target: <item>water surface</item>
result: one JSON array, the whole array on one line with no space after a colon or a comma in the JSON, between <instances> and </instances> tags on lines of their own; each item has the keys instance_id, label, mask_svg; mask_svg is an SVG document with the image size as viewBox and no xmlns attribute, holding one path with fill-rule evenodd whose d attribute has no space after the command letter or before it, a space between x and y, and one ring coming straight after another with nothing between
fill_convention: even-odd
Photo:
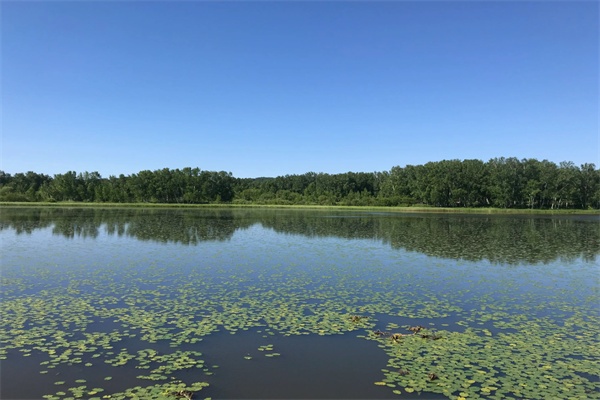
<instances>
[{"instance_id":1,"label":"water surface","mask_svg":"<svg viewBox=\"0 0 600 400\"><path fill-rule=\"evenodd\" d=\"M598 339L599 330L598 257L600 250L600 219L596 216L518 216L422 214L256 209L125 209L3 208L0 215L0 237L2 248L2 366L0 398L127 398L176 398L177 391L188 390L195 399L210 398L600 398ZM413 335L410 326L424 327Z\"/></svg>"}]
</instances>

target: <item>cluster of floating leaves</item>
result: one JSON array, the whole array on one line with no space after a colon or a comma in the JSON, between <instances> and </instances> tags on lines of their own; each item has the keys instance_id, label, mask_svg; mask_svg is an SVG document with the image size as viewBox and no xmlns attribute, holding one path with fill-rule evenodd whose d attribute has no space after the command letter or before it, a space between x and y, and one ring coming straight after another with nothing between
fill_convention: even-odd
<instances>
[{"instance_id":1,"label":"cluster of floating leaves","mask_svg":"<svg viewBox=\"0 0 600 400\"><path fill-rule=\"evenodd\" d=\"M388 367L382 370L385 377L381 382L399 392L401 387L405 392L437 392L456 399L485 397L501 399L510 398L578 398L585 399L598 397L598 383L596 379L599 370L597 349L593 348L596 338L592 329L574 336L569 329L544 321L529 321L512 323L513 332L492 334L488 329L468 328L462 332L436 331L439 340L426 340L427 334L403 336L401 340L390 340L371 334L365 338L380 341L380 346L390 357Z\"/></svg>"},{"instance_id":2,"label":"cluster of floating leaves","mask_svg":"<svg viewBox=\"0 0 600 400\"><path fill-rule=\"evenodd\" d=\"M237 332L263 329L266 335L340 335L354 332L360 340L374 341L390 358L377 384L397 394L438 393L454 399L493 398L600 398L600 385L597 379L600 370L598 292L591 291L582 300L579 286L551 290L561 275L551 282L528 280L533 289L527 292L513 283L531 273L525 269L506 278L506 272L476 275L456 269L451 283L444 281L436 291L437 266L421 267L423 262L433 263L435 259L401 258L395 261L398 268L385 268L379 263L357 265L350 256L314 265L284 257L273 264L261 266L262 258L249 256L247 264L223 265L212 259L199 258L197 266L188 267L189 259L164 259L160 264L142 259L136 263L95 266L89 264L4 266L0 359L9 361L12 357L36 355L41 360L39 374L59 369L71 379L54 381L58 390L43 397L53 400L73 398L129 398L168 399L181 398L180 392L199 396L215 366L209 368L195 345L217 332ZM120 388L107 374L102 381L87 384L91 371L98 367L114 369L114 377L129 367L140 386ZM255 350L268 357L280 356L271 343L239 355L250 361ZM400 322L425 324L420 332L410 331ZM194 379L183 382L177 378L183 371ZM173 350L159 353L156 346L166 344ZM330 254L317 254L311 261L325 259ZM376 334L381 329L390 335Z\"/></svg>"},{"instance_id":3,"label":"cluster of floating leaves","mask_svg":"<svg viewBox=\"0 0 600 400\"><path fill-rule=\"evenodd\" d=\"M49 400L59 400L69 398L77 399L82 398L93 400L111 399L111 400L140 399L163 400L168 400L185 397L182 393L190 393L187 397L191 399L194 393L199 391L208 386L206 382L196 382L189 385L179 382L171 382L147 386L137 386L132 388L128 388L121 392L114 392L109 395L100 395L104 390L101 388L95 388L89 389L86 385L82 385L72 388L67 389L67 391L59 391L53 394L44 395L43 398Z\"/></svg>"}]
</instances>

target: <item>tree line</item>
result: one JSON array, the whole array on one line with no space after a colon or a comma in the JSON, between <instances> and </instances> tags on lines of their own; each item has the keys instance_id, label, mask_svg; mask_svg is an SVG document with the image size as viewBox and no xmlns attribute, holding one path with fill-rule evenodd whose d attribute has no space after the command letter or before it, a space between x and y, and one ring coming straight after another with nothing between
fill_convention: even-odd
<instances>
[{"instance_id":1,"label":"tree line","mask_svg":"<svg viewBox=\"0 0 600 400\"><path fill-rule=\"evenodd\" d=\"M484 162L480 160L445 160L418 165L396 166L384 172L350 172L335 174L308 172L304 174L253 178L236 178L229 172L204 171L196 168L145 170L135 174L103 177L97 172L69 172L52 176L33 172L10 174L0 171L0 201L50 202L147 203L190 204L223 203L246 204L281 204L375 206L401 206L420 205L436 207L483 207L549 209L600 209L600 172L592 162L577 166L571 162L554 163L546 160L508 158L500 157Z\"/></svg>"}]
</instances>

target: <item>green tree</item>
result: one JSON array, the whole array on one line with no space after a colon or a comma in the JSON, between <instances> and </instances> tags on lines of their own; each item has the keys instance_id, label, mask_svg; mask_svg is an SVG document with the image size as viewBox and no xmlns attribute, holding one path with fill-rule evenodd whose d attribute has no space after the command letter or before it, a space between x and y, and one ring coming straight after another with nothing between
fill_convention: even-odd
<instances>
[{"instance_id":1,"label":"green tree","mask_svg":"<svg viewBox=\"0 0 600 400\"><path fill-rule=\"evenodd\" d=\"M582 165L581 164L579 178L579 189L578 193L579 197L579 206L584 209L592 207L595 200L595 198L600 190L600 174L598 170L596 170L595 165L591 163L587 163Z\"/></svg>"},{"instance_id":2,"label":"green tree","mask_svg":"<svg viewBox=\"0 0 600 400\"><path fill-rule=\"evenodd\" d=\"M497 207L506 208L518 207L524 204L522 192L523 190L523 175L521 162L515 158L506 158L502 157L493 159L488 162L488 167L490 174L490 185L489 190L492 197L492 204Z\"/></svg>"}]
</instances>

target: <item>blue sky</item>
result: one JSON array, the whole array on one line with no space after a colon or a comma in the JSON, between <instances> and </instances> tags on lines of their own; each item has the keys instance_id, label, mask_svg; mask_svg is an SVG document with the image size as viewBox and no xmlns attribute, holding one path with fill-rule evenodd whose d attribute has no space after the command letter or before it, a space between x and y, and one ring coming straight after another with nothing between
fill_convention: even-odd
<instances>
[{"instance_id":1,"label":"blue sky","mask_svg":"<svg viewBox=\"0 0 600 400\"><path fill-rule=\"evenodd\" d=\"M599 5L595 1L472 2L468 1L382 2L217 2L195 1L171 2L110 1L98 2L34 2L2 1L1 16L2 170L11 173L31 171L52 175L69 171L97 171L106 176L166 168L198 167L203 170L232 172L235 177L275 176L313 171L330 173L384 171L392 167L450 159L530 158L599 164Z\"/></svg>"}]
</instances>

